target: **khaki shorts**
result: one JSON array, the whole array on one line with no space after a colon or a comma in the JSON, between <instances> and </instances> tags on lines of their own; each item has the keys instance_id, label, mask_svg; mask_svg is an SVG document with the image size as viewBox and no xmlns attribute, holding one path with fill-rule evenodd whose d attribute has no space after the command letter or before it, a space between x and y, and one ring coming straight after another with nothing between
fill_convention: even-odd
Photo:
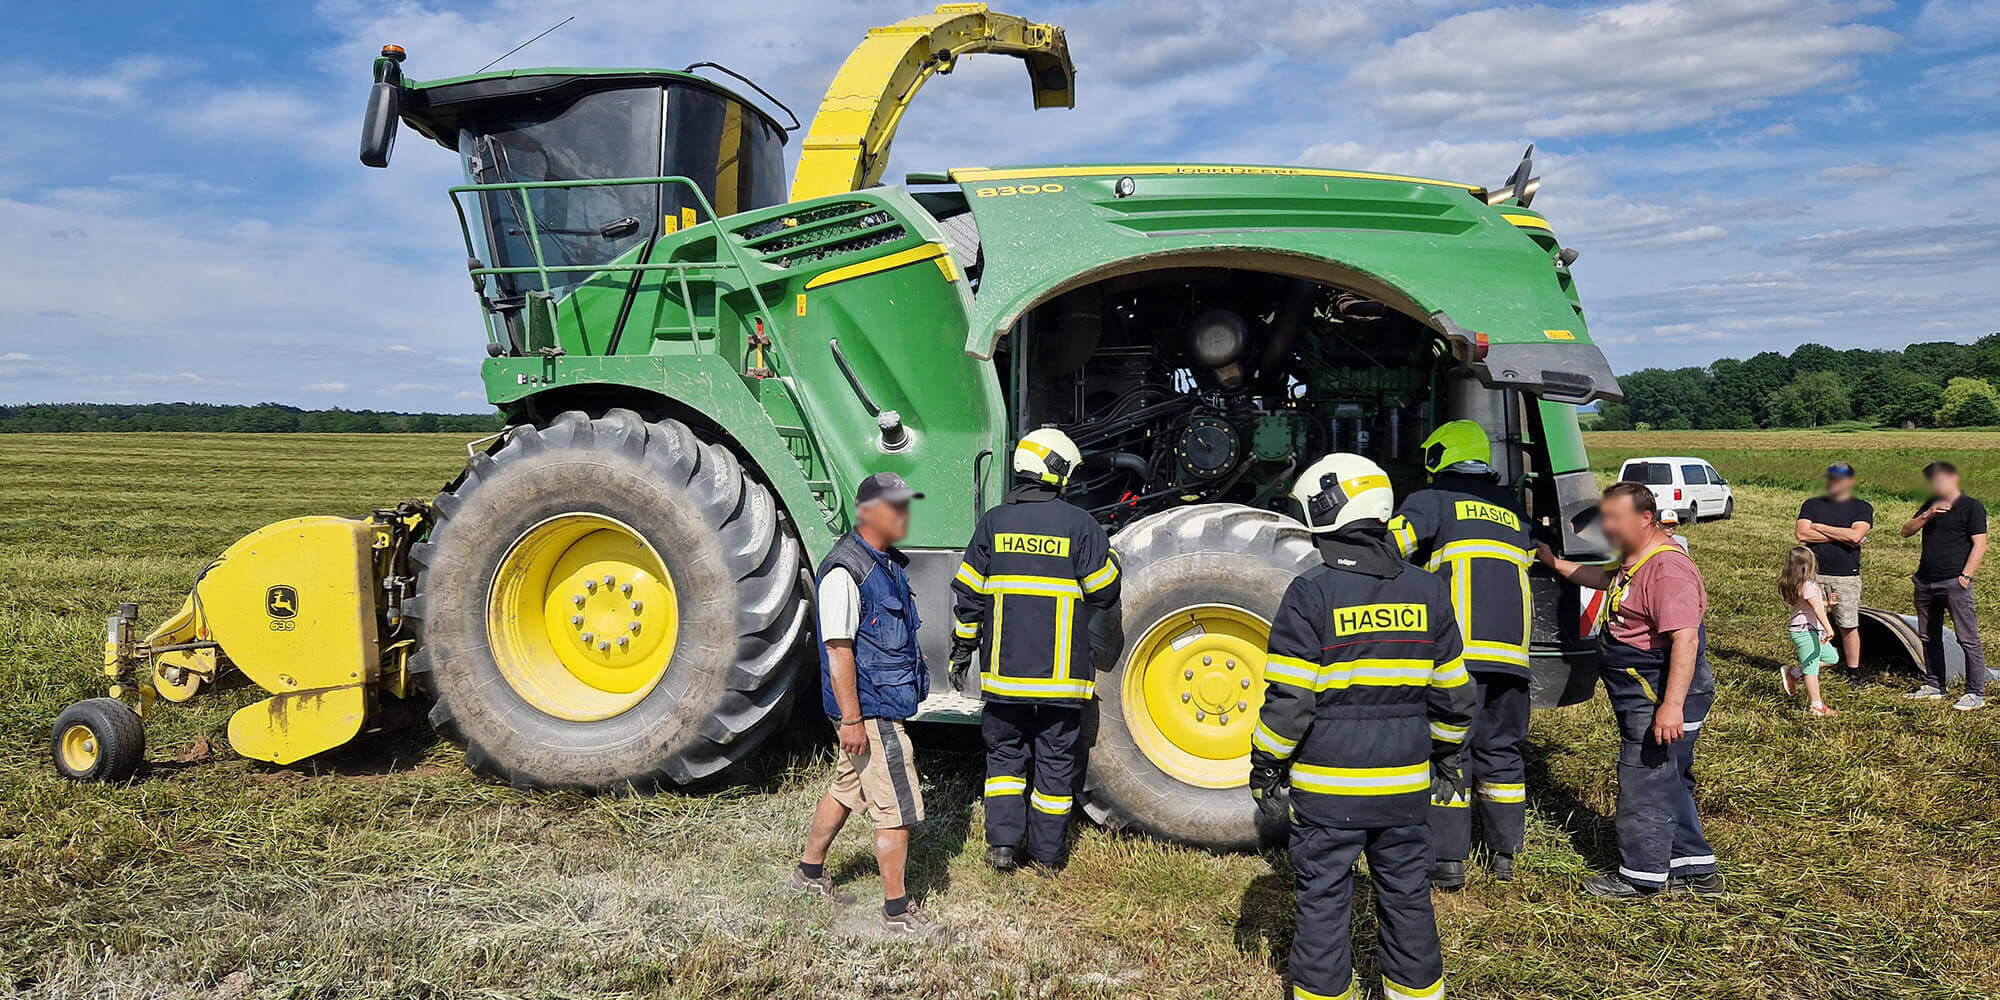
<instances>
[{"instance_id":1,"label":"khaki shorts","mask_svg":"<svg viewBox=\"0 0 2000 1000\"><path fill-rule=\"evenodd\" d=\"M837 751L836 771L829 792L832 797L850 810L866 814L877 828L886 829L913 826L925 817L911 743L901 721L868 718L862 724L868 739L868 753L858 755Z\"/></svg>"},{"instance_id":2,"label":"khaki shorts","mask_svg":"<svg viewBox=\"0 0 2000 1000\"><path fill-rule=\"evenodd\" d=\"M1829 602L1827 610L1829 622L1837 629L1858 629L1862 594L1862 581L1860 576L1833 576L1821 575L1816 578L1821 589L1828 597ZM1838 595L1837 603L1832 602L1832 595Z\"/></svg>"}]
</instances>

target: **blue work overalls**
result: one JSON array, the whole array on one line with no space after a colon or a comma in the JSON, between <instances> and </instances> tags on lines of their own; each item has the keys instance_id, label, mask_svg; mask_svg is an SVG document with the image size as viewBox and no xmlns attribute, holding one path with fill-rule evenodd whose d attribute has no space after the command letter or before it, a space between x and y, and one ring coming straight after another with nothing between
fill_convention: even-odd
<instances>
[{"instance_id":1,"label":"blue work overalls","mask_svg":"<svg viewBox=\"0 0 2000 1000\"><path fill-rule=\"evenodd\" d=\"M1684 705L1685 737L1669 746L1655 741L1651 732L1659 697L1668 677L1670 646L1644 650L1616 639L1608 625L1599 632L1600 671L1620 729L1619 782L1615 823L1621 857L1619 873L1635 886L1646 890L1664 888L1670 879L1714 873L1717 860L1703 833L1694 798L1693 758L1696 741L1714 700L1714 678L1705 654L1706 629L1700 628L1694 675ZM1630 569L1619 572L1608 595L1611 614L1617 614L1633 574L1661 551L1680 551L1670 545L1649 550Z\"/></svg>"}]
</instances>

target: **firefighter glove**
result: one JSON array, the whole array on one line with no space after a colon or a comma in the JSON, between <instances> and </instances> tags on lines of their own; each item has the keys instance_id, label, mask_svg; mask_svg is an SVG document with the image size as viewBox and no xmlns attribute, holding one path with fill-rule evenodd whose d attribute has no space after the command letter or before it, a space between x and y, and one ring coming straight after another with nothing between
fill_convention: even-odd
<instances>
[{"instance_id":1,"label":"firefighter glove","mask_svg":"<svg viewBox=\"0 0 2000 1000\"><path fill-rule=\"evenodd\" d=\"M978 650L978 640L954 636L948 657L948 679L953 689L962 691L973 660Z\"/></svg>"},{"instance_id":2,"label":"firefighter glove","mask_svg":"<svg viewBox=\"0 0 2000 1000\"><path fill-rule=\"evenodd\" d=\"M1433 804L1444 805L1464 797L1467 789L1462 764L1457 754L1433 757L1431 793Z\"/></svg>"}]
</instances>

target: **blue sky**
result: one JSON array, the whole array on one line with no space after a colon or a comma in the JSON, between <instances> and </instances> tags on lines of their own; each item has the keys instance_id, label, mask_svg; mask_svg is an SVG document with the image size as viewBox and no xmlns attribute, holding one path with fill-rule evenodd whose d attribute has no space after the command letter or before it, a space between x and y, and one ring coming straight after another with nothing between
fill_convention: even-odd
<instances>
[{"instance_id":1,"label":"blue sky","mask_svg":"<svg viewBox=\"0 0 2000 1000\"><path fill-rule=\"evenodd\" d=\"M995 6L1066 26L1080 73L1076 110L1031 112L1017 61L979 56L930 86L904 124L890 173L957 165L1166 158L1382 169L1499 184L1530 139L1538 143L1543 209L1582 257L1576 268L1595 335L1618 369L1689 364L1812 342L1844 347L1976 338L2000 327L2000 2L1747 0L1489 6L1453 1L1065 2ZM694 5L643 0L537 0L275 3L189 1L13 5L0 89L0 402L193 400L477 411L483 336L444 188L458 176L454 156L408 135L389 171L360 167L354 151L372 54L386 40L405 44L417 79L467 72L569 14L577 20L502 65L679 65L712 58L752 74L805 115L864 29L919 12L921 4L803 0Z\"/></svg>"}]
</instances>

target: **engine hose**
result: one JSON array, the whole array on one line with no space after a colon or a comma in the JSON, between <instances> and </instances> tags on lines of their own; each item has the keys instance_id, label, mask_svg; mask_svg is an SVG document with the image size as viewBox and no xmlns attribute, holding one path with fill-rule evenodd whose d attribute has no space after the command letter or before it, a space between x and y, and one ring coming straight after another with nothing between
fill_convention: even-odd
<instances>
[{"instance_id":1,"label":"engine hose","mask_svg":"<svg viewBox=\"0 0 2000 1000\"><path fill-rule=\"evenodd\" d=\"M1271 336L1258 366L1257 378L1267 385L1274 381L1279 364L1289 352L1300 325L1311 305L1317 286L1311 281L1296 279L1291 283L1273 324Z\"/></svg>"}]
</instances>

